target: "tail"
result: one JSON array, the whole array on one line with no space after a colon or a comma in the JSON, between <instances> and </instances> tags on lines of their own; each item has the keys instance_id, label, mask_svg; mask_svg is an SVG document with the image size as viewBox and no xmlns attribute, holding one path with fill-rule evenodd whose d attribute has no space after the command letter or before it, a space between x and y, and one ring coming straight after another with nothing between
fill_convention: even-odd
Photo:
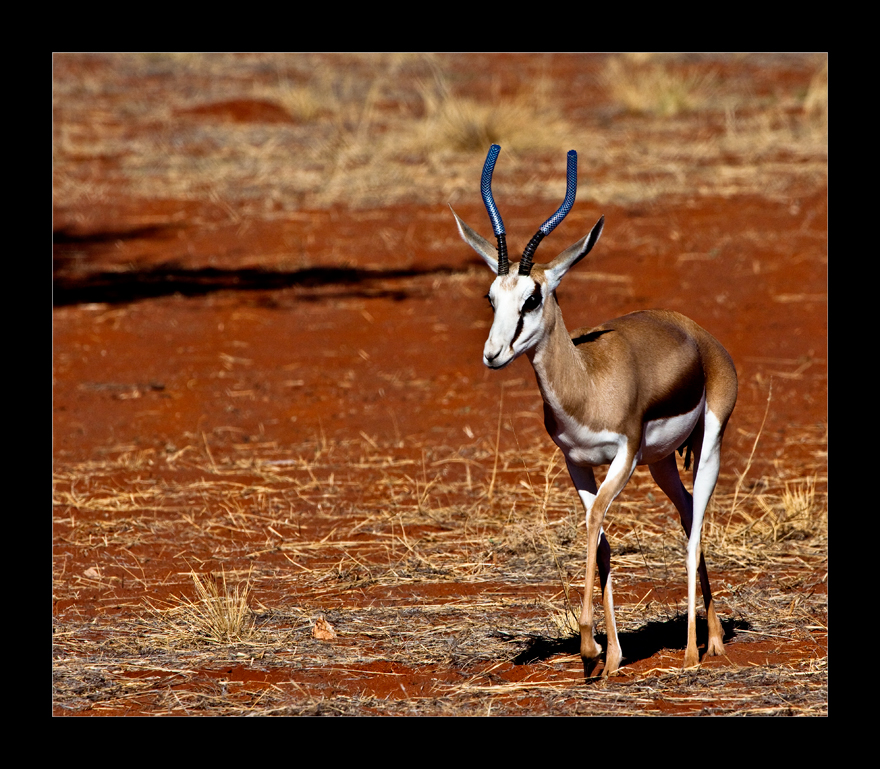
<instances>
[{"instance_id":1,"label":"tail","mask_svg":"<svg viewBox=\"0 0 880 769\"><path fill-rule=\"evenodd\" d=\"M690 469L692 453L692 444L694 436L693 431L683 444L677 449L680 456L684 455L684 468L686 471Z\"/></svg>"}]
</instances>

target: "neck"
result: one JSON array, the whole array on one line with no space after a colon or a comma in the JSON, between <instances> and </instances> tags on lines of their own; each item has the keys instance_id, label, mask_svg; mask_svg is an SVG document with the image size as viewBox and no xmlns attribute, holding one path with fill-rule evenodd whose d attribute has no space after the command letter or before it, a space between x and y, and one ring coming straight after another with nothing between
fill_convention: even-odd
<instances>
[{"instance_id":1,"label":"neck","mask_svg":"<svg viewBox=\"0 0 880 769\"><path fill-rule=\"evenodd\" d=\"M550 382L563 382L567 373L583 370L583 364L578 355L565 326L560 308L554 299L552 307L545 307L548 317L545 335L541 339L527 354L535 372L537 381L544 401L550 403L547 396ZM556 393L557 399L560 393Z\"/></svg>"}]
</instances>

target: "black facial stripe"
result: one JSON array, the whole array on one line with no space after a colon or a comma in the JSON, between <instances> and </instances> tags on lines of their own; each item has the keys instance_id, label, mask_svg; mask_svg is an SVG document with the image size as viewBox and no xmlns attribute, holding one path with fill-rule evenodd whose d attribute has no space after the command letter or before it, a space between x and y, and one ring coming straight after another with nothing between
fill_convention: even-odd
<instances>
[{"instance_id":1,"label":"black facial stripe","mask_svg":"<svg viewBox=\"0 0 880 769\"><path fill-rule=\"evenodd\" d=\"M522 331L524 322L524 317L527 311L524 306L532 299L537 299L536 307L540 305L542 293L540 284L536 283L533 292L527 299L521 312L514 335L511 341L511 346L513 345Z\"/></svg>"},{"instance_id":2,"label":"black facial stripe","mask_svg":"<svg viewBox=\"0 0 880 769\"><path fill-rule=\"evenodd\" d=\"M523 328L524 315L520 314L520 315L516 329L510 344L511 348L520 334Z\"/></svg>"}]
</instances>

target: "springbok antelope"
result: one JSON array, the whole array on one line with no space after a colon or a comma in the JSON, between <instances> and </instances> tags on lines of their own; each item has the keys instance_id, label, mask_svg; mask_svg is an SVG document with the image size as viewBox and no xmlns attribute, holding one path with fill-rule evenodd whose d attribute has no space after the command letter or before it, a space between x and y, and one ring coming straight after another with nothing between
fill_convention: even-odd
<instances>
[{"instance_id":1,"label":"springbok antelope","mask_svg":"<svg viewBox=\"0 0 880 769\"><path fill-rule=\"evenodd\" d=\"M581 656L587 672L602 652L593 635L593 589L597 560L603 599L608 642L603 677L618 670L622 657L614 616L609 545L602 526L608 508L627 483L637 465L648 465L653 478L677 509L687 537L688 627L684 667L699 665L696 635L696 577L698 571L709 627L707 655L723 654L722 628L715 609L701 546L701 529L706 508L719 476L721 441L737 397L737 377L731 357L716 339L689 318L671 311L649 310L632 313L596 326L567 332L555 292L564 276L593 249L601 234L605 217L600 218L590 233L546 264L532 264L536 247L571 210L577 190L577 154L568 152L566 200L529 242L518 265L509 263L504 226L491 192L492 173L501 147L492 144L483 169L481 191L497 241L497 247L471 229L453 211L460 234L497 275L487 295L495 315L483 352L483 364L492 369L502 369L524 353L531 361L543 400L545 428L565 457L567 468L585 510L589 546L583 602L579 620ZM675 458L676 449L685 454L685 470L693 456L693 497L681 482ZM597 489L593 467L609 465L606 477Z\"/></svg>"}]
</instances>

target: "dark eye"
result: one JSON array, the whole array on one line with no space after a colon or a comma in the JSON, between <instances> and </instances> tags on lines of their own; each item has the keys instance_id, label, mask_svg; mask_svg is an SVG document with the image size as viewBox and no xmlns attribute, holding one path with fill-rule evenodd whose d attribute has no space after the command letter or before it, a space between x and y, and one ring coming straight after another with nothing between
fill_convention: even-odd
<instances>
[{"instance_id":1,"label":"dark eye","mask_svg":"<svg viewBox=\"0 0 880 769\"><path fill-rule=\"evenodd\" d=\"M540 306L541 302L541 296L540 292L536 292L529 296L525 302L522 309L522 313L530 312Z\"/></svg>"},{"instance_id":2,"label":"dark eye","mask_svg":"<svg viewBox=\"0 0 880 769\"><path fill-rule=\"evenodd\" d=\"M494 312L494 304L492 301L491 296L487 293L485 296L493 310Z\"/></svg>"}]
</instances>

